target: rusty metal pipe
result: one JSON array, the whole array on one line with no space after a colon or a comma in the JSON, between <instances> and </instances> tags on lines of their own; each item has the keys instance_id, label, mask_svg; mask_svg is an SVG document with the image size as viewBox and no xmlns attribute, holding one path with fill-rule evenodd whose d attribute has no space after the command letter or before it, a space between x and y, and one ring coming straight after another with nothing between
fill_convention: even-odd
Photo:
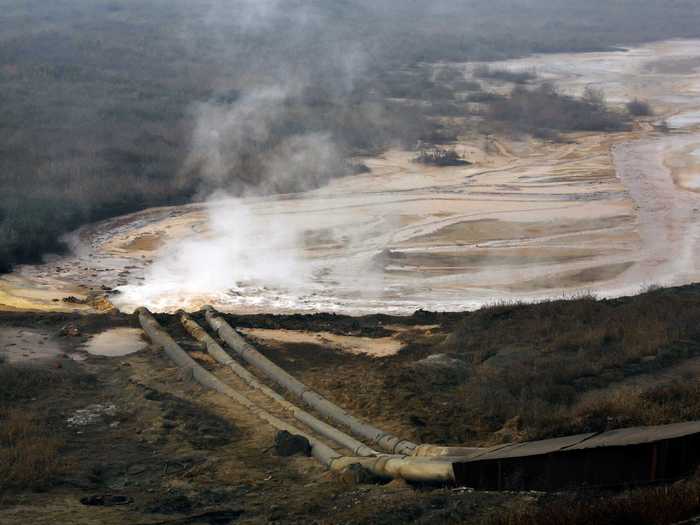
<instances>
[{"instance_id":1,"label":"rusty metal pipe","mask_svg":"<svg viewBox=\"0 0 700 525\"><path fill-rule=\"evenodd\" d=\"M210 306L205 306L205 313L206 319L214 331L244 360L259 370L312 407L322 415L348 428L352 434L364 439L390 453L411 456L417 445L359 420L322 396L309 388L261 354L249 344Z\"/></svg>"},{"instance_id":2,"label":"rusty metal pipe","mask_svg":"<svg viewBox=\"0 0 700 525\"><path fill-rule=\"evenodd\" d=\"M366 457L379 456L378 452L345 433L331 426L286 400L285 398L267 386L261 383L245 368L239 364L196 322L186 312L180 312L180 322L189 334L205 346L208 352L217 362L228 367L240 378L250 386L276 402L296 419L310 428L320 435L331 440L349 450L356 456Z\"/></svg>"}]
</instances>

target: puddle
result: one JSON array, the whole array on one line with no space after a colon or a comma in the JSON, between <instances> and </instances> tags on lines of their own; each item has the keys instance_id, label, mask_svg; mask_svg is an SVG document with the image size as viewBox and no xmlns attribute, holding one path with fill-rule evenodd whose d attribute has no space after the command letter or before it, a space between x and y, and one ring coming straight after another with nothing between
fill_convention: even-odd
<instances>
[{"instance_id":1,"label":"puddle","mask_svg":"<svg viewBox=\"0 0 700 525\"><path fill-rule=\"evenodd\" d=\"M63 351L57 343L50 339L49 335L38 331L22 328L0 328L0 359L10 364L41 362L54 359L63 355Z\"/></svg>"},{"instance_id":2,"label":"puddle","mask_svg":"<svg viewBox=\"0 0 700 525\"><path fill-rule=\"evenodd\" d=\"M699 191L700 189L700 174L696 176L687 180L683 183L683 187L695 191Z\"/></svg>"},{"instance_id":3,"label":"puddle","mask_svg":"<svg viewBox=\"0 0 700 525\"><path fill-rule=\"evenodd\" d=\"M148 344L140 338L142 333L140 329L124 328L116 328L101 333L91 338L85 345L85 350L92 355L111 357L117 357L124 356L135 353L145 348Z\"/></svg>"},{"instance_id":4,"label":"puddle","mask_svg":"<svg viewBox=\"0 0 700 525\"><path fill-rule=\"evenodd\" d=\"M682 129L692 127L700 124L700 112L691 112L687 113L683 113L673 117L667 120L668 126L673 129Z\"/></svg>"}]
</instances>

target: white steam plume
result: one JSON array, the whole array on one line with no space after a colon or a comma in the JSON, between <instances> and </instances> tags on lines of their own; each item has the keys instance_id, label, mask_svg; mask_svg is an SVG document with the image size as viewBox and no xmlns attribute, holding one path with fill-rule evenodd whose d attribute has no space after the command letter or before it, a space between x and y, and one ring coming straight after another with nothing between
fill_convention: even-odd
<instances>
[{"instance_id":1,"label":"white steam plume","mask_svg":"<svg viewBox=\"0 0 700 525\"><path fill-rule=\"evenodd\" d=\"M258 85L255 89L235 90L236 94L195 104L190 111L193 121L191 147L180 176L198 180L200 197L205 197L208 223L204 231L165 246L145 274L143 284L120 287L121 294L115 302L127 305L141 304L157 309L172 310L175 305L195 307L209 299L239 293L248 293L256 287L271 287L290 298L306 294L313 288L314 267L303 255L303 235L314 226L299 224L255 207L250 198L273 193L304 191L343 173L346 169L342 154L329 132L312 125L309 132L302 123L303 116L290 115L290 100L303 98L306 88L317 87L313 80L322 79L326 90L335 95L349 92L366 66L366 58L361 48L327 45L309 70L297 69L287 76L288 66L281 62L275 83ZM314 8L293 1L293 7L279 0L217 0L210 3L205 17L215 34L223 35L230 27L248 34L265 32L282 21L301 39L306 39L316 25L323 22ZM243 59L231 48L231 61ZM330 63L333 74L323 73Z\"/></svg>"},{"instance_id":2,"label":"white steam plume","mask_svg":"<svg viewBox=\"0 0 700 525\"><path fill-rule=\"evenodd\" d=\"M249 207L240 200L227 198L221 194L207 203L208 222L206 231L168 245L160 253L158 258L147 270L143 284L123 286L116 302L124 304L142 304L157 309L172 309L174 305L190 305L199 300L203 303L236 290L256 286L265 286L293 290L303 285L308 276L298 249L300 232L278 217L254 215Z\"/></svg>"},{"instance_id":3,"label":"white steam plume","mask_svg":"<svg viewBox=\"0 0 700 525\"><path fill-rule=\"evenodd\" d=\"M323 181L341 174L344 167L341 155L328 133L313 132L292 134L282 137L273 137L275 124L286 117L285 101L294 94L279 87L268 87L245 96L231 104L222 104L215 102L199 103L194 110L195 122L190 153L185 163L184 176L189 178L194 174L200 178L203 192L223 189L236 195L263 194L290 191L300 191L317 186Z\"/></svg>"},{"instance_id":4,"label":"white steam plume","mask_svg":"<svg viewBox=\"0 0 700 525\"><path fill-rule=\"evenodd\" d=\"M183 240L177 240L163 248L155 261L147 270L142 284L121 287L116 304L131 305L138 304L159 310L171 310L180 306L199 306L228 294L249 293L257 287L275 288L287 297L299 297L312 288L313 266L302 257L303 236L307 227L294 223L281 216L254 210L245 198L230 197L224 189L209 195L206 207L208 221L205 230ZM342 159L330 136L324 133L302 133L286 137L269 150L255 156L259 181L247 181L245 170L250 169L248 152L255 144L264 144L271 132L271 126L283 113L286 93L280 88L268 88L226 106L212 103L198 105L191 152L187 161L188 169L197 169L205 189L233 186L236 194L250 197L260 193L269 193L281 187L292 187L301 190L316 186L341 165Z\"/></svg>"}]
</instances>

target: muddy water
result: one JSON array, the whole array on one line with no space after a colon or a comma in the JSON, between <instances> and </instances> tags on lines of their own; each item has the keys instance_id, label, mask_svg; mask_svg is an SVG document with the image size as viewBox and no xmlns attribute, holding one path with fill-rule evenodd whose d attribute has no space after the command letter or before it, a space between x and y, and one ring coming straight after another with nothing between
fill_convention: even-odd
<instances>
[{"instance_id":1,"label":"muddy water","mask_svg":"<svg viewBox=\"0 0 700 525\"><path fill-rule=\"evenodd\" d=\"M6 327L0 329L0 361L12 364L36 364L52 362L63 356L63 352L60 346L47 334L39 331L23 328L16 328Z\"/></svg>"},{"instance_id":2,"label":"muddy water","mask_svg":"<svg viewBox=\"0 0 700 525\"><path fill-rule=\"evenodd\" d=\"M142 350L147 347L147 343L142 339L142 331L138 329L122 328L116 328L98 334L89 339L85 345L85 349L89 354L108 357L119 357L129 355Z\"/></svg>"},{"instance_id":3,"label":"muddy water","mask_svg":"<svg viewBox=\"0 0 700 525\"><path fill-rule=\"evenodd\" d=\"M475 162L472 166L440 169L414 164L411 152L391 150L380 156L362 159L373 172L335 181L323 188L300 194L150 210L86 227L74 235L75 253L40 266L20 268L15 274L0 279L0 307L66 308L54 300L62 294L79 296L105 286L120 290L110 299L125 312L143 304L157 310L196 309L207 303L232 311L276 311L409 312L418 308L445 310L467 309L502 300L534 300L591 291L605 295L631 294L651 284L678 284L698 280L698 210L700 123L700 41L672 41L643 46L623 52L545 55L504 62L496 67L535 70L543 79L555 81L565 92L579 94L590 84L604 91L611 103L621 105L635 96L650 101L657 113L654 122L668 121L671 134L656 133L650 121L627 133L575 135L573 144L547 144L532 140L516 141L505 137L465 139L456 147ZM463 64L466 72L475 64Z\"/></svg>"},{"instance_id":4,"label":"muddy water","mask_svg":"<svg viewBox=\"0 0 700 525\"><path fill-rule=\"evenodd\" d=\"M700 112L688 112L686 113L681 113L671 118L666 121L669 127L673 129L683 129L688 128L695 127L700 125Z\"/></svg>"}]
</instances>

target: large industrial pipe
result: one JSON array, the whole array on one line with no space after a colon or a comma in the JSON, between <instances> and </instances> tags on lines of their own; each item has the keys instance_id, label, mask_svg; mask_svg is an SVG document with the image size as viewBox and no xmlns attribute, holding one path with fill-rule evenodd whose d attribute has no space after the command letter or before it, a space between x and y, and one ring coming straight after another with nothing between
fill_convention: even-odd
<instances>
[{"instance_id":1,"label":"large industrial pipe","mask_svg":"<svg viewBox=\"0 0 700 525\"><path fill-rule=\"evenodd\" d=\"M448 457L464 459L470 459L486 453L494 449L494 447L486 448L470 447L447 446L428 444L422 444L417 447L412 455L416 457Z\"/></svg>"},{"instance_id":2,"label":"large industrial pipe","mask_svg":"<svg viewBox=\"0 0 700 525\"><path fill-rule=\"evenodd\" d=\"M390 478L399 478L417 482L451 482L455 481L453 465L449 460L440 461L420 458L408 458L400 456L358 457L349 457L343 456L319 440L274 416L256 405L246 397L234 390L198 364L163 330L147 309L142 307L136 310L141 326L152 342L163 349L168 356L182 368L191 372L193 378L203 386L220 392L243 406L278 430L285 430L293 434L304 436L310 441L312 455L320 462L333 471L338 471L355 464L359 464L379 477Z\"/></svg>"},{"instance_id":3,"label":"large industrial pipe","mask_svg":"<svg viewBox=\"0 0 700 525\"><path fill-rule=\"evenodd\" d=\"M377 445L381 449L395 454L412 455L418 446L414 443L403 439L357 419L316 392L308 388L302 383L261 354L249 344L210 306L205 306L205 315L209 324L228 345L243 359L289 391L297 396L324 416L345 426L355 435Z\"/></svg>"},{"instance_id":4,"label":"large industrial pipe","mask_svg":"<svg viewBox=\"0 0 700 525\"><path fill-rule=\"evenodd\" d=\"M285 430L293 434L302 435L308 439L312 447L311 451L313 456L323 464L329 466L342 455L318 440L302 432L258 407L246 397L240 394L199 365L164 331L146 308L138 308L136 312L143 330L154 344L162 348L169 357L178 365L185 370L191 372L193 378L203 386L220 392L243 406L279 430Z\"/></svg>"},{"instance_id":5,"label":"large industrial pipe","mask_svg":"<svg viewBox=\"0 0 700 525\"><path fill-rule=\"evenodd\" d=\"M296 419L310 428L320 435L331 440L349 450L356 456L368 457L381 455L379 453L347 434L331 426L286 400L285 398L267 386L261 383L246 369L235 361L210 335L185 312L180 312L180 319L183 326L196 340L205 345L208 353L221 364L228 367L240 378L250 386L276 402Z\"/></svg>"},{"instance_id":6,"label":"large industrial pipe","mask_svg":"<svg viewBox=\"0 0 700 525\"><path fill-rule=\"evenodd\" d=\"M205 306L205 314L208 322L219 335L238 355L279 384L302 399L325 416L348 427L353 434L377 444L381 448L389 452L419 457L453 457L468 458L477 456L488 451L489 449L470 447L454 447L428 444L418 445L385 432L377 428L360 421L320 395L310 389L262 355L248 343L210 306Z\"/></svg>"}]
</instances>

